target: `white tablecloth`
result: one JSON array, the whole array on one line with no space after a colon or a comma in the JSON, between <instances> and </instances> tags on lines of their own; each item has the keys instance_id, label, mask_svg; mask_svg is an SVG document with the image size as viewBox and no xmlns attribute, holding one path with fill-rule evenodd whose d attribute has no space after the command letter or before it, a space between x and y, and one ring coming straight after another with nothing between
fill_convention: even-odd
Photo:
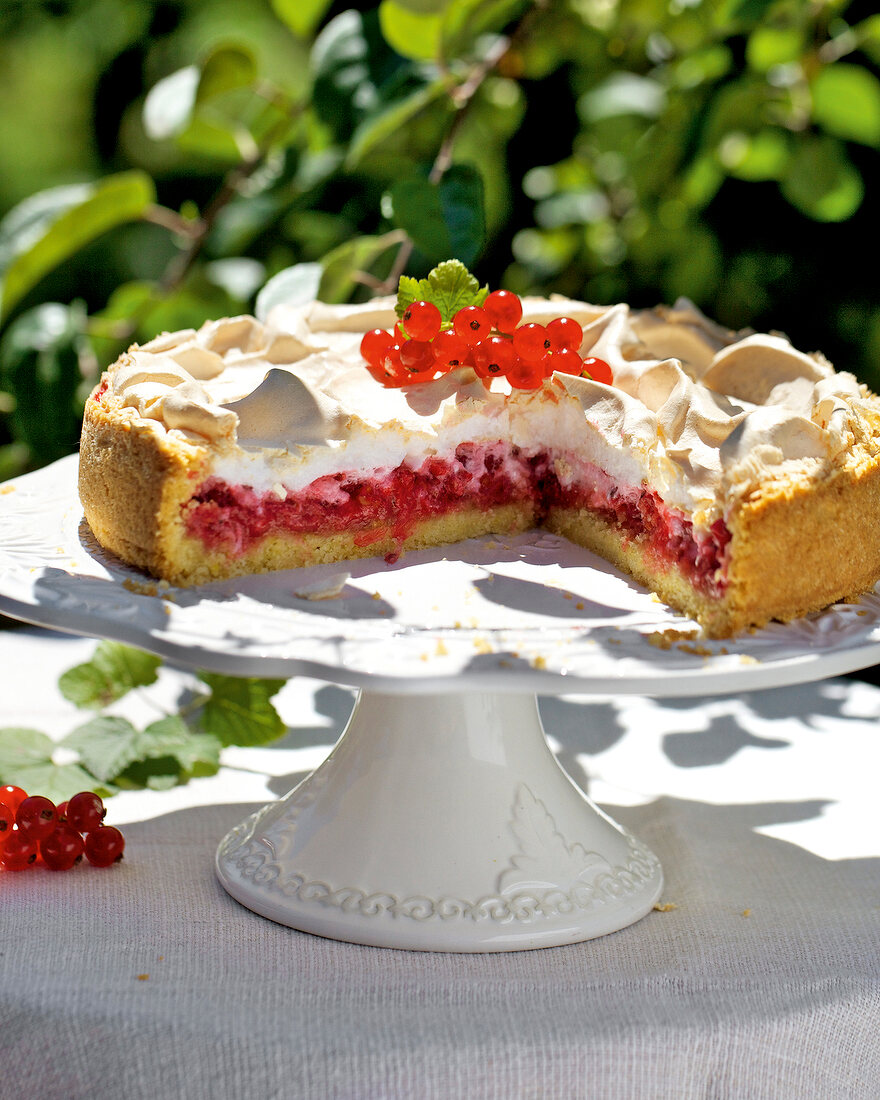
<instances>
[{"instance_id":1,"label":"white tablecloth","mask_svg":"<svg viewBox=\"0 0 880 1100\"><path fill-rule=\"evenodd\" d=\"M0 874L0 1100L320 1098L697 1098L711 1100L880 1097L880 815L878 804L880 688L842 679L744 696L686 700L547 698L540 705L551 743L573 778L661 858L667 880L661 908L622 932L579 945L498 955L463 955L388 951L325 940L270 923L226 896L211 867L217 842L255 807L282 794L323 758L342 729L354 697L347 688L295 679L276 700L291 732L272 748L226 750L220 774L167 792L125 792L108 801L108 821L124 828L127 859L113 869ZM1 726L30 726L60 738L85 718L56 692L58 672L90 657L94 642L21 627L0 632ZM185 678L166 670L158 683L120 706L140 722L171 708Z\"/></svg>"}]
</instances>

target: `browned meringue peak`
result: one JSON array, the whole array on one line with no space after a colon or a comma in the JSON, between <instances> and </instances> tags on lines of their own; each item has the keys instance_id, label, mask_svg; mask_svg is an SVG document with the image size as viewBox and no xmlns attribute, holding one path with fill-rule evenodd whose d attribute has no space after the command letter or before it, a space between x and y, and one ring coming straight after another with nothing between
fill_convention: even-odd
<instances>
[{"instance_id":1,"label":"browned meringue peak","mask_svg":"<svg viewBox=\"0 0 880 1100\"><path fill-rule=\"evenodd\" d=\"M273 308L267 318L267 326L295 331L302 325L310 332L364 333L375 328L392 329L397 319L395 309L396 297L379 297L366 303L349 305L344 307L316 301L305 306L290 306L280 305Z\"/></svg>"},{"instance_id":2,"label":"browned meringue peak","mask_svg":"<svg viewBox=\"0 0 880 1100\"><path fill-rule=\"evenodd\" d=\"M795 349L786 337L774 334L753 334L719 351L702 375L701 380L709 388L758 405L766 404L773 389L781 383L804 377L815 383L834 374L829 364Z\"/></svg>"},{"instance_id":3,"label":"browned meringue peak","mask_svg":"<svg viewBox=\"0 0 880 1100\"><path fill-rule=\"evenodd\" d=\"M299 445L323 445L346 437L349 418L338 403L319 390L310 386L299 376L287 370L272 368L258 387L241 400L219 407L237 419L237 441L243 448L269 448L294 452Z\"/></svg>"},{"instance_id":4,"label":"browned meringue peak","mask_svg":"<svg viewBox=\"0 0 880 1100\"><path fill-rule=\"evenodd\" d=\"M212 439L228 436L235 427L233 415L219 413L210 395L192 375L167 354L154 354L138 349L123 355L122 364L112 377L112 391L118 395L122 408L130 408L143 418L162 423L167 428L179 428Z\"/></svg>"},{"instance_id":5,"label":"browned meringue peak","mask_svg":"<svg viewBox=\"0 0 880 1100\"><path fill-rule=\"evenodd\" d=\"M736 426L721 446L720 457L723 474L722 482L728 489L740 492L748 492L769 480L784 467L798 466L805 475L822 466L830 459L832 448L828 433L807 417L793 414L791 410L767 406L756 408Z\"/></svg>"},{"instance_id":6,"label":"browned meringue peak","mask_svg":"<svg viewBox=\"0 0 880 1100\"><path fill-rule=\"evenodd\" d=\"M741 335L723 327L707 317L688 299L680 297L672 307L658 306L650 310L635 311L631 315L631 329L638 341L631 346L623 348L627 359L678 359L687 373L696 378L704 371L718 351L736 340Z\"/></svg>"}]
</instances>

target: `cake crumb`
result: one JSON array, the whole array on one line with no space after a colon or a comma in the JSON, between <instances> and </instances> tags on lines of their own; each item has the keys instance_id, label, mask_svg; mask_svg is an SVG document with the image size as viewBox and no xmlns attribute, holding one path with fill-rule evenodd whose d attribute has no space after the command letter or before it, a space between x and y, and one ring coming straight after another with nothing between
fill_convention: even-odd
<instances>
[{"instance_id":1,"label":"cake crumb","mask_svg":"<svg viewBox=\"0 0 880 1100\"><path fill-rule=\"evenodd\" d=\"M158 589L156 584L140 582L130 579L125 579L122 583L123 588L133 593L153 597L158 596Z\"/></svg>"},{"instance_id":2,"label":"cake crumb","mask_svg":"<svg viewBox=\"0 0 880 1100\"><path fill-rule=\"evenodd\" d=\"M741 916L748 919L752 914L752 908L747 908L742 911Z\"/></svg>"},{"instance_id":3,"label":"cake crumb","mask_svg":"<svg viewBox=\"0 0 880 1100\"><path fill-rule=\"evenodd\" d=\"M473 643L474 647L478 653L484 654L488 654L493 652L492 646L486 639L476 638Z\"/></svg>"},{"instance_id":4,"label":"cake crumb","mask_svg":"<svg viewBox=\"0 0 880 1100\"><path fill-rule=\"evenodd\" d=\"M656 631L647 636L648 644L663 650L669 650L676 642L692 641L699 637L700 632L694 629L685 631L674 628L668 628L662 631Z\"/></svg>"},{"instance_id":5,"label":"cake crumb","mask_svg":"<svg viewBox=\"0 0 880 1100\"><path fill-rule=\"evenodd\" d=\"M676 910L678 908L677 904L669 902L663 903L658 902L653 907L654 910L660 912L668 912Z\"/></svg>"},{"instance_id":6,"label":"cake crumb","mask_svg":"<svg viewBox=\"0 0 880 1100\"><path fill-rule=\"evenodd\" d=\"M694 655L705 657L709 657L714 655L712 650L705 646L700 646L683 643L680 643L677 647L679 651Z\"/></svg>"},{"instance_id":7,"label":"cake crumb","mask_svg":"<svg viewBox=\"0 0 880 1100\"><path fill-rule=\"evenodd\" d=\"M443 640L438 638L435 654L437 656L444 656L448 655L448 650Z\"/></svg>"},{"instance_id":8,"label":"cake crumb","mask_svg":"<svg viewBox=\"0 0 880 1100\"><path fill-rule=\"evenodd\" d=\"M150 975L147 973L144 973L137 975L137 981L145 981L149 980Z\"/></svg>"},{"instance_id":9,"label":"cake crumb","mask_svg":"<svg viewBox=\"0 0 880 1100\"><path fill-rule=\"evenodd\" d=\"M539 655L533 659L531 663L533 668L538 669L545 669L547 666L547 662L545 657Z\"/></svg>"},{"instance_id":10,"label":"cake crumb","mask_svg":"<svg viewBox=\"0 0 880 1100\"><path fill-rule=\"evenodd\" d=\"M15 491L16 487L13 485L7 485L3 486L0 486L0 495L6 495L11 493Z\"/></svg>"},{"instance_id":11,"label":"cake crumb","mask_svg":"<svg viewBox=\"0 0 880 1100\"><path fill-rule=\"evenodd\" d=\"M760 663L758 659L753 656L746 654L742 654L740 657L740 663L746 665L756 665Z\"/></svg>"},{"instance_id":12,"label":"cake crumb","mask_svg":"<svg viewBox=\"0 0 880 1100\"><path fill-rule=\"evenodd\" d=\"M377 591L376 591L372 594L371 598L375 601L380 601L382 597L381 598L381 594Z\"/></svg>"}]
</instances>

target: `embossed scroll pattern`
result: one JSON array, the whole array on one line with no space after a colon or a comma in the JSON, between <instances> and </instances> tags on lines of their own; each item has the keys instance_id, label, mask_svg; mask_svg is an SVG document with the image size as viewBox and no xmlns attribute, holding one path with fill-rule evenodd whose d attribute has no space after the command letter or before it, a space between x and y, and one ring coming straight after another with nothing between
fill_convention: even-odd
<instances>
[{"instance_id":1,"label":"embossed scroll pattern","mask_svg":"<svg viewBox=\"0 0 880 1100\"><path fill-rule=\"evenodd\" d=\"M628 857L624 864L615 866L576 843L568 844L558 831L551 815L525 784L518 785L510 825L518 846L506 869L498 876L496 893L471 900L454 896L432 897L418 895L399 897L384 891L370 891L354 886L339 887L282 867L280 847L290 850L297 816L315 798L312 794L288 809L282 829L260 829L261 822L276 807L272 804L255 813L227 836L217 856L243 879L290 899L338 909L364 917L391 916L416 920L517 922L536 921L591 910L637 892L660 874L656 857L628 836Z\"/></svg>"}]
</instances>

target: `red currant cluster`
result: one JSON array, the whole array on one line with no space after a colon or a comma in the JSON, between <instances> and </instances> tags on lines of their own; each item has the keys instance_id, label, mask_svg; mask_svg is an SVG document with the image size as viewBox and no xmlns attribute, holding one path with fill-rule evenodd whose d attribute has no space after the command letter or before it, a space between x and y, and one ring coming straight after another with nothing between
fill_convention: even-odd
<instances>
[{"instance_id":1,"label":"red currant cluster","mask_svg":"<svg viewBox=\"0 0 880 1100\"><path fill-rule=\"evenodd\" d=\"M518 295L501 289L489 294L481 306L471 304L458 310L450 322L444 322L440 311L434 303L422 300L410 303L392 332L377 328L364 335L360 350L373 377L389 388L429 381L459 367L470 366L488 387L493 377L506 377L513 388L536 391L555 370L611 384L613 375L604 360L579 355L584 332L578 321L562 316L545 324L522 323L523 307Z\"/></svg>"},{"instance_id":2,"label":"red currant cluster","mask_svg":"<svg viewBox=\"0 0 880 1100\"><path fill-rule=\"evenodd\" d=\"M118 828L102 824L106 811L101 798L93 792L81 792L57 806L47 797L28 794L16 785L0 786L0 869L12 871L24 870L40 862L50 870L69 870L85 858L94 866L106 867L122 859L125 841Z\"/></svg>"}]
</instances>

